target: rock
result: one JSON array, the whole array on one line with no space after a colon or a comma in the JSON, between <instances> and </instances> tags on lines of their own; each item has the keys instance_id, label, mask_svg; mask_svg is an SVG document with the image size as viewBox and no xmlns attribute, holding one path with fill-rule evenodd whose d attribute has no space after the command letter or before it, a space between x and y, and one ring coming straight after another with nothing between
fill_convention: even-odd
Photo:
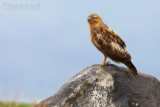
<instances>
[{"instance_id":1,"label":"rock","mask_svg":"<svg viewBox=\"0 0 160 107\"><path fill-rule=\"evenodd\" d=\"M139 73L138 77L136 77L126 68L117 66L115 65L112 64L102 67L98 65L94 65L87 68L82 71L72 78L65 84L62 87L56 94L45 100L36 105L36 107L160 107L160 81L155 78L151 76L140 73Z\"/></svg>"}]
</instances>

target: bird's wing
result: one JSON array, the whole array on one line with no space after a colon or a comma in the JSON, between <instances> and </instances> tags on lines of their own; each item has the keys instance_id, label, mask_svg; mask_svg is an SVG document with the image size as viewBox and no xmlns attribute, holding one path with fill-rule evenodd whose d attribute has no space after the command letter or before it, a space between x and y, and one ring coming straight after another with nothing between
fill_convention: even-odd
<instances>
[{"instance_id":1,"label":"bird's wing","mask_svg":"<svg viewBox=\"0 0 160 107\"><path fill-rule=\"evenodd\" d=\"M126 45L124 41L120 38L118 34L116 33L111 29L107 26L106 25L105 30L108 36L110 36L110 38L111 38L113 42L118 43L121 47L125 49Z\"/></svg>"},{"instance_id":2,"label":"bird's wing","mask_svg":"<svg viewBox=\"0 0 160 107\"><path fill-rule=\"evenodd\" d=\"M110 51L114 56L115 57L125 59L131 59L131 57L129 53L125 50L126 45L124 41L120 38L118 34L116 33L111 29L107 26L103 27L103 29L101 33L101 34L103 37L103 38L105 41L106 46L109 45L111 46L111 50ZM100 31L101 29L102 27L100 27Z\"/></svg>"}]
</instances>

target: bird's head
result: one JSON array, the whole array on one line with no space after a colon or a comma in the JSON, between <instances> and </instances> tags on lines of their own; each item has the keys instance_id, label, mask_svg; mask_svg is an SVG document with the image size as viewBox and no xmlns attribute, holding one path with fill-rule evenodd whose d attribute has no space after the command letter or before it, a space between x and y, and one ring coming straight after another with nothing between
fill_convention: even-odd
<instances>
[{"instance_id":1,"label":"bird's head","mask_svg":"<svg viewBox=\"0 0 160 107\"><path fill-rule=\"evenodd\" d=\"M93 24L97 23L102 22L102 21L101 17L97 14L90 14L88 17L88 22L89 24Z\"/></svg>"}]
</instances>

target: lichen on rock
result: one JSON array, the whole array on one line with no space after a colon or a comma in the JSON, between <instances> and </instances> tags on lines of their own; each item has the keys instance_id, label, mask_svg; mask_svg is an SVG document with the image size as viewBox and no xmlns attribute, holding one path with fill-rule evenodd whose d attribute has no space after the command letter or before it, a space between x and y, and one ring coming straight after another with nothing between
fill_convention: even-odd
<instances>
[{"instance_id":1,"label":"lichen on rock","mask_svg":"<svg viewBox=\"0 0 160 107\"><path fill-rule=\"evenodd\" d=\"M134 77L129 71L127 68L116 66L111 64L106 66L102 67L98 65L95 65L88 67L73 77L65 84L62 87L56 94L36 105L36 107L159 107L160 105L160 81L155 78L151 76L140 73L138 77Z\"/></svg>"}]
</instances>

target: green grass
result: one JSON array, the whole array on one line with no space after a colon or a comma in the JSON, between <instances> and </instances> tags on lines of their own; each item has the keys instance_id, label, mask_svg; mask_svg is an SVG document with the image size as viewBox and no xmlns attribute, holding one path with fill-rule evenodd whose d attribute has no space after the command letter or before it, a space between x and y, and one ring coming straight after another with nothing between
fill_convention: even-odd
<instances>
[{"instance_id":1,"label":"green grass","mask_svg":"<svg viewBox=\"0 0 160 107\"><path fill-rule=\"evenodd\" d=\"M35 104L31 104L23 103L9 102L0 102L0 107L34 107Z\"/></svg>"}]
</instances>

